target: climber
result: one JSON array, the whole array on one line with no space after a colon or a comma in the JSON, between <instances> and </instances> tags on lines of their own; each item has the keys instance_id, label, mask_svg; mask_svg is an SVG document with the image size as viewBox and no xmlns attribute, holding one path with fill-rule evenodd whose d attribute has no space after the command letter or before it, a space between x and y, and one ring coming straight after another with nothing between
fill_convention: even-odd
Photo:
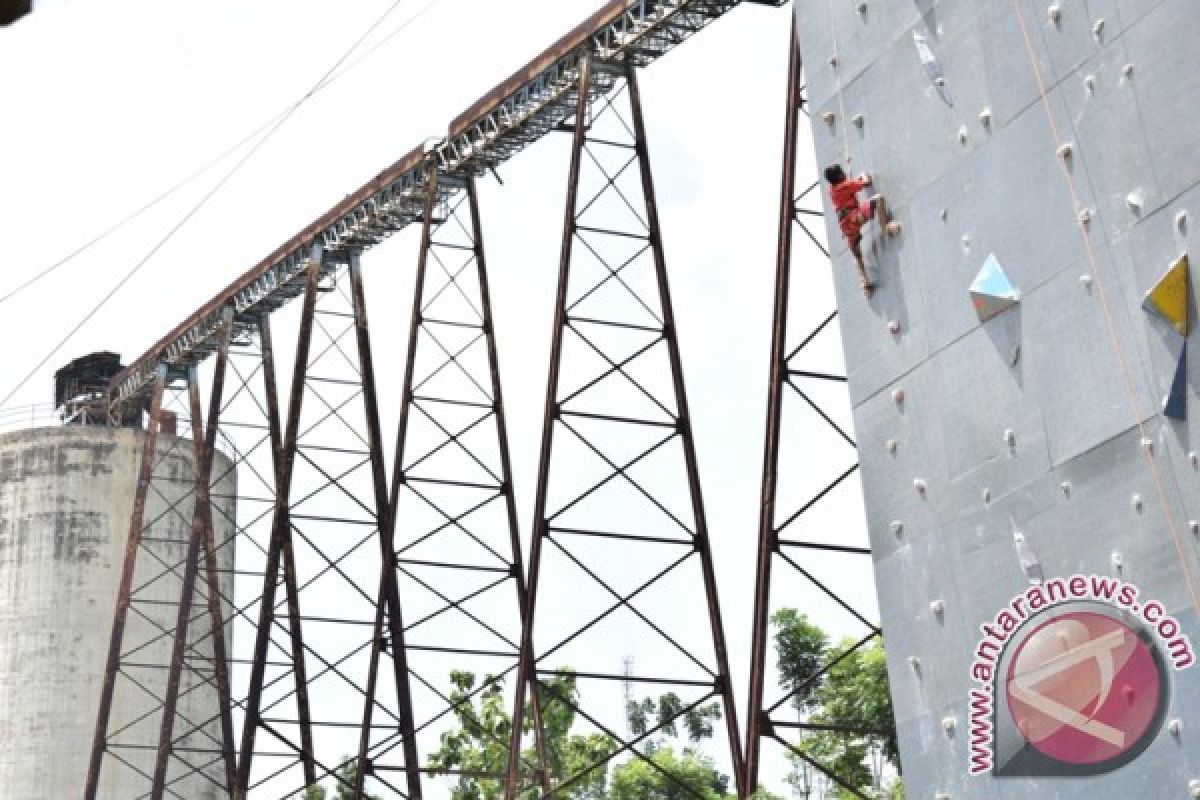
<instances>
[{"instance_id":1,"label":"climber","mask_svg":"<svg viewBox=\"0 0 1200 800\"><path fill-rule=\"evenodd\" d=\"M836 163L826 168L824 175L830 186L831 198L838 217L839 226L856 261L863 291L869 297L875 286L868 276L860 245L862 239L861 228L871 219L878 215L888 236L894 236L900 232L900 225L889 220L885 201L882 195L876 194L860 202L856 193L872 185L872 178L865 172L855 179L848 179L842 167Z\"/></svg>"}]
</instances>

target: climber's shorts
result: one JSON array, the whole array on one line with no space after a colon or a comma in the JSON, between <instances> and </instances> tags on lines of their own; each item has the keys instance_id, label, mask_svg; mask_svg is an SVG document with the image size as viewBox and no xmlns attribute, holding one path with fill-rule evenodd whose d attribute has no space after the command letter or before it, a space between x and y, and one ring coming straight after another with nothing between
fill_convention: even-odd
<instances>
[{"instance_id":1,"label":"climber's shorts","mask_svg":"<svg viewBox=\"0 0 1200 800\"><path fill-rule=\"evenodd\" d=\"M839 226L846 239L850 242L854 242L861 238L861 229L874 215L874 205L869 201L862 201L857 208L845 209L838 212Z\"/></svg>"}]
</instances>

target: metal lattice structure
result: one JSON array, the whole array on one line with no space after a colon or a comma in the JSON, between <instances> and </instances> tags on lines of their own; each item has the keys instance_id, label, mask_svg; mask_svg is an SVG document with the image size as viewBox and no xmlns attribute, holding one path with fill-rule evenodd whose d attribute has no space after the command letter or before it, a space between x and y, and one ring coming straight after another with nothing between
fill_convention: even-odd
<instances>
[{"instance_id":1,"label":"metal lattice structure","mask_svg":"<svg viewBox=\"0 0 1200 800\"><path fill-rule=\"evenodd\" d=\"M741 759L728 662L684 384L635 68L630 63L617 67L585 61L581 70L616 70L618 87L591 106L580 93L572 127L573 140L531 547L528 606L510 759L520 751L523 688L533 680L545 701L565 704L590 728L616 741L616 750L573 774L556 776L547 796L559 797L609 759L633 756L650 762L642 748L653 735L691 710L717 699L723 710L734 775L740 775ZM618 733L626 709L610 696L625 683L679 692L683 702L677 712L634 738ZM662 674L626 675L618 656L598 657L604 636L639 640L639 653L653 652ZM581 686L578 698L554 693L549 678L575 677ZM670 594L682 608L647 607L648 598ZM520 796L519 771L510 766L507 798ZM666 773L688 796L699 792ZM694 625L697 608L704 623ZM584 669L571 662L586 658Z\"/></svg>"},{"instance_id":2,"label":"metal lattice structure","mask_svg":"<svg viewBox=\"0 0 1200 800\"><path fill-rule=\"evenodd\" d=\"M879 628L842 589L845 575L870 575L870 550L845 521L832 530L820 513L834 495L845 491L858 470L857 446L844 422L836 419L835 408L849 409L845 375L813 368L813 351L821 337L836 332L837 308L817 312L802 328L797 342L788 316L797 300L793 287L793 265L798 262L823 268L831 259L824 241L820 178L802 167L798 154L802 125L807 118L799 43L793 29L790 51L768 411L752 633L751 672L746 748L746 788L759 787L765 745L774 745L796 762L806 765L855 797L867 797L833 767L802 748L807 731L877 737L883 731L851 729L807 720L794 703L813 689L839 662L882 635ZM772 638L769 625L772 609L784 605L799 605L804 613L833 608L861 631L852 647L837 649L831 659L801 682L768 694ZM805 481L783 476L786 456L808 451L819 447L821 458L805 460L814 468ZM773 597L772 586L775 568L784 569L787 590ZM794 434L798 422L806 422L828 435L822 438ZM810 592L807 604L794 589L797 577ZM788 481L802 487L798 495L784 491ZM794 241L797 230L803 234L798 244Z\"/></svg>"},{"instance_id":3,"label":"metal lattice structure","mask_svg":"<svg viewBox=\"0 0 1200 800\"><path fill-rule=\"evenodd\" d=\"M200 776L220 798L290 798L331 779L354 796L424 798L434 777L457 772L428 762L448 724L483 693L501 685L512 710L511 735L491 735L507 769L456 773L503 784L508 798L561 797L590 774L636 759L665 775L686 796L703 796L648 758L654 739L693 712L717 709L722 718L715 756L745 798L756 786L761 741L788 726L762 702L771 563L783 558L846 610L858 614L791 554L821 550L861 556L863 549L791 540L777 518L765 510L756 613L750 734L744 759L669 284L636 72L738 5L737 0L613 0L577 31L455 121L445 141L409 154L267 257L113 380L107 401L113 424L144 403L150 406L147 438L85 799L96 800L103 769L132 769L145 779L145 798L177 797L184 781ZM528 576L524 570L476 178L553 131L571 134L572 147ZM362 253L413 224L421 228L393 469L389 476L361 266ZM783 394L792 388L854 448L849 436L799 387L803 381L845 381L801 366L804 345L785 355L798 113L801 109L798 60L793 64L771 406L764 509L774 509ZM165 423L164 404L182 390L195 466L187 509L167 508L184 526L172 561L146 547L144 509L155 479L155 434ZM542 737L543 708L552 705L613 745L574 775L555 770ZM135 681L137 668L166 673L165 693L151 692L138 720L150 744L125 744L129 722L111 714L114 686ZM151 643L126 641L125 622L144 597L174 612ZM671 711L645 730L624 735L628 697L670 693ZM293 369L279 374L272 323L285 308L297 324L284 344ZM604 643L615 636L637 641L645 673L631 668ZM212 693L217 714L194 719L180 704L200 692ZM208 416L201 415L199 364L214 355ZM180 597L154 598L154 580L178 581ZM455 672L483 678L464 693ZM553 689L565 677L579 689L568 697ZM213 475L217 453L230 463ZM819 494L841 485L852 467Z\"/></svg>"}]
</instances>

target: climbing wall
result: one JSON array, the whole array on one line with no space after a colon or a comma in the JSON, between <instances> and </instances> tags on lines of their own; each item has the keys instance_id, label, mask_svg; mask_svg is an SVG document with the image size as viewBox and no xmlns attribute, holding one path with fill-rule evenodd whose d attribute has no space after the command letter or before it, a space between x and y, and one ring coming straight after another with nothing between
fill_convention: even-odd
<instances>
[{"instance_id":1,"label":"climbing wall","mask_svg":"<svg viewBox=\"0 0 1200 800\"><path fill-rule=\"evenodd\" d=\"M841 319L905 779L909 798L1200 797L1200 667L1181 668L1185 644L1200 645L1200 524L1200 349L1195 340L1196 274L1183 257L1200 239L1200 75L1193 54L1200 39L1200 10L1193 0L814 0L795 4L818 158L872 174L904 231L886 242L872 222L863 248L879 289L865 300L844 243L833 253ZM1103 596L1108 577L1138 590L1123 603ZM1062 578L1071 601L1032 609ZM1084 593L1066 579L1088 575Z\"/></svg>"}]
</instances>

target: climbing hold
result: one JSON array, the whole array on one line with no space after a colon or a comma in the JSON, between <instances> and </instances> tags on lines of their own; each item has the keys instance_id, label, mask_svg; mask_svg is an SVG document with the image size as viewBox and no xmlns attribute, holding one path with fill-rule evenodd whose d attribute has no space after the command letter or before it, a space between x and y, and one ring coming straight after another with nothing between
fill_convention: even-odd
<instances>
[{"instance_id":1,"label":"climbing hold","mask_svg":"<svg viewBox=\"0 0 1200 800\"><path fill-rule=\"evenodd\" d=\"M1139 513L1143 510L1143 497L1139 494L1134 494L1131 499L1131 505L1134 510Z\"/></svg>"},{"instance_id":2,"label":"climbing hold","mask_svg":"<svg viewBox=\"0 0 1200 800\"><path fill-rule=\"evenodd\" d=\"M1098 18L1094 23L1092 29L1093 34L1098 40L1101 36L1105 26L1105 20L1102 18Z\"/></svg>"},{"instance_id":3,"label":"climbing hold","mask_svg":"<svg viewBox=\"0 0 1200 800\"><path fill-rule=\"evenodd\" d=\"M1192 798L1200 798L1200 780L1194 780L1189 783L1189 791Z\"/></svg>"},{"instance_id":4,"label":"climbing hold","mask_svg":"<svg viewBox=\"0 0 1200 800\"><path fill-rule=\"evenodd\" d=\"M990 128L992 117L992 112L990 107L986 107L979 113L979 123L985 128Z\"/></svg>"},{"instance_id":5,"label":"climbing hold","mask_svg":"<svg viewBox=\"0 0 1200 800\"><path fill-rule=\"evenodd\" d=\"M909 664L913 671L919 675L921 668L921 663L920 659L916 656L910 656L908 659Z\"/></svg>"},{"instance_id":6,"label":"climbing hold","mask_svg":"<svg viewBox=\"0 0 1200 800\"><path fill-rule=\"evenodd\" d=\"M915 491L919 494L923 496L927 493L927 485L925 481L918 478L919 479L914 479L913 484Z\"/></svg>"},{"instance_id":7,"label":"climbing hold","mask_svg":"<svg viewBox=\"0 0 1200 800\"><path fill-rule=\"evenodd\" d=\"M1126 197L1126 202L1132 213L1139 216L1141 215L1145 201L1144 191L1139 188L1129 193Z\"/></svg>"},{"instance_id":8,"label":"climbing hold","mask_svg":"<svg viewBox=\"0 0 1200 800\"><path fill-rule=\"evenodd\" d=\"M934 615L939 616L943 615L945 610L945 605L943 599L936 599L931 601L929 605L931 611Z\"/></svg>"},{"instance_id":9,"label":"climbing hold","mask_svg":"<svg viewBox=\"0 0 1200 800\"><path fill-rule=\"evenodd\" d=\"M990 503L992 496L990 488L984 488L981 493L982 497L984 503Z\"/></svg>"},{"instance_id":10,"label":"climbing hold","mask_svg":"<svg viewBox=\"0 0 1200 800\"><path fill-rule=\"evenodd\" d=\"M890 525L891 531L896 538L901 538L903 534L904 526L903 522L899 520L893 520Z\"/></svg>"},{"instance_id":11,"label":"climbing hold","mask_svg":"<svg viewBox=\"0 0 1200 800\"><path fill-rule=\"evenodd\" d=\"M1188 458L1191 464L1194 469L1200 467L1200 454L1195 451L1191 451L1188 455Z\"/></svg>"},{"instance_id":12,"label":"climbing hold","mask_svg":"<svg viewBox=\"0 0 1200 800\"><path fill-rule=\"evenodd\" d=\"M891 394L892 400L898 405L902 404L905 399L905 392L902 388L898 388L893 390Z\"/></svg>"},{"instance_id":13,"label":"climbing hold","mask_svg":"<svg viewBox=\"0 0 1200 800\"><path fill-rule=\"evenodd\" d=\"M969 252L971 245L971 237L965 234L961 237L961 241L964 252Z\"/></svg>"},{"instance_id":14,"label":"climbing hold","mask_svg":"<svg viewBox=\"0 0 1200 800\"><path fill-rule=\"evenodd\" d=\"M1014 542L1019 564L1030 583L1034 585L1040 585L1044 579L1044 571L1036 554L1028 544L1024 534L1019 531L1014 531Z\"/></svg>"},{"instance_id":15,"label":"climbing hold","mask_svg":"<svg viewBox=\"0 0 1200 800\"><path fill-rule=\"evenodd\" d=\"M1092 214L1091 210L1085 207L1085 208L1080 209L1077 216L1079 223L1086 228L1089 226L1092 219Z\"/></svg>"},{"instance_id":16,"label":"climbing hold","mask_svg":"<svg viewBox=\"0 0 1200 800\"><path fill-rule=\"evenodd\" d=\"M959 128L958 134L958 139L961 145L965 145L968 140L968 128L964 125Z\"/></svg>"},{"instance_id":17,"label":"climbing hold","mask_svg":"<svg viewBox=\"0 0 1200 800\"><path fill-rule=\"evenodd\" d=\"M1153 454L1153 439L1149 437L1142 437L1141 442L1141 446L1144 451L1149 454Z\"/></svg>"},{"instance_id":18,"label":"climbing hold","mask_svg":"<svg viewBox=\"0 0 1200 800\"><path fill-rule=\"evenodd\" d=\"M1173 264L1146 295L1143 304L1144 309L1159 316L1171 325L1183 336L1187 336L1189 331L1188 303L1189 261L1186 254Z\"/></svg>"},{"instance_id":19,"label":"climbing hold","mask_svg":"<svg viewBox=\"0 0 1200 800\"><path fill-rule=\"evenodd\" d=\"M1060 489L1065 497L1069 498L1071 493L1071 483L1063 481L1060 485Z\"/></svg>"},{"instance_id":20,"label":"climbing hold","mask_svg":"<svg viewBox=\"0 0 1200 800\"><path fill-rule=\"evenodd\" d=\"M939 213L939 216L942 222L946 222L948 217L948 211L946 208L942 208Z\"/></svg>"},{"instance_id":21,"label":"climbing hold","mask_svg":"<svg viewBox=\"0 0 1200 800\"><path fill-rule=\"evenodd\" d=\"M1200 520L1189 520L1189 529L1193 535L1200 535Z\"/></svg>"},{"instance_id":22,"label":"climbing hold","mask_svg":"<svg viewBox=\"0 0 1200 800\"><path fill-rule=\"evenodd\" d=\"M828 126L833 127L835 124L836 118L836 114L832 111L827 111L822 114L822 119Z\"/></svg>"},{"instance_id":23,"label":"climbing hold","mask_svg":"<svg viewBox=\"0 0 1200 800\"><path fill-rule=\"evenodd\" d=\"M1187 416L1187 343L1185 339L1170 389L1163 402L1163 414L1169 418L1177 420L1185 420Z\"/></svg>"},{"instance_id":24,"label":"climbing hold","mask_svg":"<svg viewBox=\"0 0 1200 800\"><path fill-rule=\"evenodd\" d=\"M941 724L943 730L947 736L953 736L956 726L956 721L954 717L948 716L942 719Z\"/></svg>"},{"instance_id":25,"label":"climbing hold","mask_svg":"<svg viewBox=\"0 0 1200 800\"><path fill-rule=\"evenodd\" d=\"M1073 144L1069 142L1065 142L1057 148L1056 152L1059 158L1063 159L1064 161L1070 158L1073 154Z\"/></svg>"},{"instance_id":26,"label":"climbing hold","mask_svg":"<svg viewBox=\"0 0 1200 800\"><path fill-rule=\"evenodd\" d=\"M974 281L969 290L975 310L981 322L986 321L1014 306L1020 301L1020 293L1011 283L994 255L990 254Z\"/></svg>"},{"instance_id":27,"label":"climbing hold","mask_svg":"<svg viewBox=\"0 0 1200 800\"><path fill-rule=\"evenodd\" d=\"M864 115L860 113L855 115L851 119L851 121L857 128L862 129L865 123Z\"/></svg>"},{"instance_id":28,"label":"climbing hold","mask_svg":"<svg viewBox=\"0 0 1200 800\"><path fill-rule=\"evenodd\" d=\"M1095 90L1096 78L1094 74L1087 74L1084 79L1084 84L1086 89L1089 94L1093 94Z\"/></svg>"},{"instance_id":29,"label":"climbing hold","mask_svg":"<svg viewBox=\"0 0 1200 800\"><path fill-rule=\"evenodd\" d=\"M1086 289L1090 291L1092 285L1093 279L1092 275L1088 274L1082 274L1079 279L1080 284Z\"/></svg>"},{"instance_id":30,"label":"climbing hold","mask_svg":"<svg viewBox=\"0 0 1200 800\"><path fill-rule=\"evenodd\" d=\"M1016 439L1015 432L1010 429L1006 429L1003 436L1005 442L1010 448L1015 447L1016 443Z\"/></svg>"},{"instance_id":31,"label":"climbing hold","mask_svg":"<svg viewBox=\"0 0 1200 800\"><path fill-rule=\"evenodd\" d=\"M1182 733L1182 721L1178 718L1173 718L1168 722L1167 729L1170 734L1177 737Z\"/></svg>"},{"instance_id":32,"label":"climbing hold","mask_svg":"<svg viewBox=\"0 0 1200 800\"><path fill-rule=\"evenodd\" d=\"M901 329L901 323L897 320L890 320L888 323L888 329L890 333L895 334L900 333Z\"/></svg>"},{"instance_id":33,"label":"climbing hold","mask_svg":"<svg viewBox=\"0 0 1200 800\"><path fill-rule=\"evenodd\" d=\"M867 12L868 8L868 2L859 2L856 9L859 14L865 16Z\"/></svg>"},{"instance_id":34,"label":"climbing hold","mask_svg":"<svg viewBox=\"0 0 1200 800\"><path fill-rule=\"evenodd\" d=\"M1132 63L1128 63L1123 66L1122 71L1123 78L1128 80L1132 78L1134 73L1134 66Z\"/></svg>"},{"instance_id":35,"label":"climbing hold","mask_svg":"<svg viewBox=\"0 0 1200 800\"><path fill-rule=\"evenodd\" d=\"M1009 356L1009 367L1016 367L1020 360L1022 351L1021 345L1018 344L1013 347Z\"/></svg>"},{"instance_id":36,"label":"climbing hold","mask_svg":"<svg viewBox=\"0 0 1200 800\"><path fill-rule=\"evenodd\" d=\"M896 452L898 445L896 439L888 439L885 444L887 451L894 454Z\"/></svg>"},{"instance_id":37,"label":"climbing hold","mask_svg":"<svg viewBox=\"0 0 1200 800\"><path fill-rule=\"evenodd\" d=\"M1186 210L1182 210L1175 216L1175 224L1177 229L1181 235L1186 235L1188 224L1188 213Z\"/></svg>"},{"instance_id":38,"label":"climbing hold","mask_svg":"<svg viewBox=\"0 0 1200 800\"><path fill-rule=\"evenodd\" d=\"M1123 566L1123 557L1121 553L1114 551L1110 557L1110 563L1116 570L1120 571Z\"/></svg>"},{"instance_id":39,"label":"climbing hold","mask_svg":"<svg viewBox=\"0 0 1200 800\"><path fill-rule=\"evenodd\" d=\"M1050 5L1047 9L1047 14L1050 22L1056 25L1059 23L1061 16L1062 9L1060 4L1056 2Z\"/></svg>"},{"instance_id":40,"label":"climbing hold","mask_svg":"<svg viewBox=\"0 0 1200 800\"><path fill-rule=\"evenodd\" d=\"M836 69L839 65L839 59L837 55L834 55L829 58L829 63L832 68Z\"/></svg>"}]
</instances>

